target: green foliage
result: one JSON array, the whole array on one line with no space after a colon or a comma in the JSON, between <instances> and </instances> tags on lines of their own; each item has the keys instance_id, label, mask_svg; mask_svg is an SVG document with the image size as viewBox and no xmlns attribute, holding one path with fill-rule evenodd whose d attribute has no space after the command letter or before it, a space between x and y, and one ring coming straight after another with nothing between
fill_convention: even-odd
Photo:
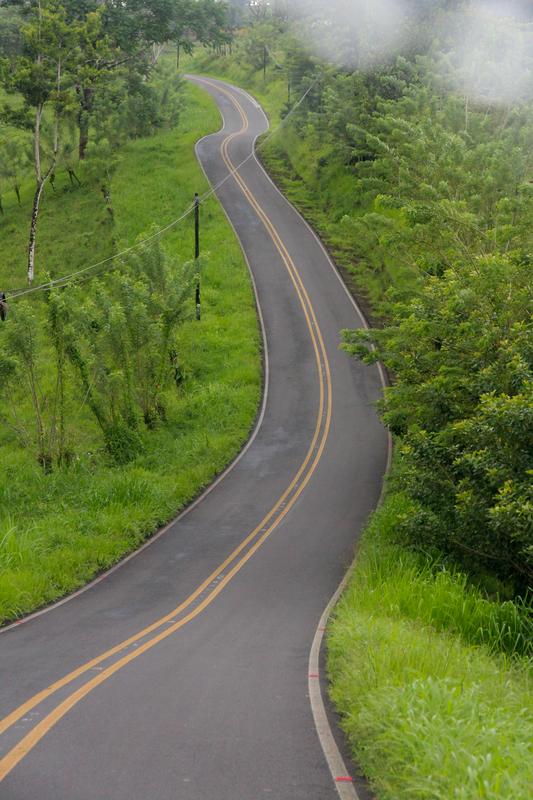
<instances>
[{"instance_id":1,"label":"green foliage","mask_svg":"<svg viewBox=\"0 0 533 800\"><path fill-rule=\"evenodd\" d=\"M232 36L227 29L228 18L227 14L228 10L226 4L213 0L197 0L193 3L188 0L174 0L174 11L170 26L170 34L167 38L175 43L178 49L178 63L180 47L187 54L191 54L196 44L212 47L217 47L230 41Z\"/></svg>"},{"instance_id":2,"label":"green foliage","mask_svg":"<svg viewBox=\"0 0 533 800\"><path fill-rule=\"evenodd\" d=\"M21 204L21 197L20 192L23 179L31 162L31 158L30 154L31 146L30 138L27 132L23 131L13 131L7 135L0 146L0 184L3 183L9 186L15 193L19 207Z\"/></svg>"},{"instance_id":3,"label":"green foliage","mask_svg":"<svg viewBox=\"0 0 533 800\"><path fill-rule=\"evenodd\" d=\"M107 450L118 463L126 463L143 448L138 429L141 421L151 428L167 418L163 397L174 376L177 347L177 328L190 316L192 271L170 262L159 244L142 247L131 256L126 271L115 274L105 282L93 280L89 295L82 289L54 290L48 298L49 330L41 328L39 317L29 304L17 303L2 330L0 340L6 353L14 358L14 362L6 360L7 379L13 371L12 363L16 363L24 383L29 389L35 416L37 460L48 469L65 461L65 368L68 359L76 378L70 381L69 389L84 396L102 432ZM12 418L22 398L14 389L10 396L9 413ZM46 355L50 345L55 353L55 376L52 381ZM49 385L49 392L43 391L43 380Z\"/></svg>"},{"instance_id":4,"label":"green foliage","mask_svg":"<svg viewBox=\"0 0 533 800\"><path fill-rule=\"evenodd\" d=\"M53 458L51 448L54 431L53 419L45 411L50 404L46 393L42 391L43 370L43 339L40 328L38 316L28 303L20 303L15 314L11 313L3 326L1 345L2 349L11 359L11 373L17 375L30 398L33 409L34 434L27 429L21 430L23 443L27 439L34 442L38 462L48 471L51 467ZM15 415L15 424L17 417L16 393L11 382L9 398L11 409L11 413Z\"/></svg>"},{"instance_id":5,"label":"green foliage","mask_svg":"<svg viewBox=\"0 0 533 800\"><path fill-rule=\"evenodd\" d=\"M501 654L512 657L530 659L533 655L533 620L527 602L489 599L483 589L473 585L466 574L459 571L450 560L446 565L441 559L433 559L425 553L418 553L403 546L399 522L415 512L415 502L405 494L395 492L388 494L384 504L374 514L365 532L359 549L356 568L345 601L353 606L357 605L358 613L374 614L378 607L381 613L394 619L407 620L429 626L436 631L458 637L465 645L481 645L494 655ZM398 468L398 456L395 457L394 473Z\"/></svg>"},{"instance_id":6,"label":"green foliage","mask_svg":"<svg viewBox=\"0 0 533 800\"><path fill-rule=\"evenodd\" d=\"M0 57L10 57L15 55L20 52L22 45L21 33L22 17L18 9L11 6L0 5Z\"/></svg>"},{"instance_id":7,"label":"green foliage","mask_svg":"<svg viewBox=\"0 0 533 800\"><path fill-rule=\"evenodd\" d=\"M102 126L103 110L109 113L121 134L131 138L150 135L155 128L176 125L179 113L178 94L181 84L170 68L157 71L157 64L166 42L179 35L193 36L203 43L214 43L228 39L225 29L225 5L211 0L149 0L145 2L102 3L98 0L43 0L27 3L22 0L14 0L13 5L21 8L9 15L0 8L0 42L6 40L5 56L0 59L0 81L3 89L22 103L8 106L0 112L0 122L32 133L36 182L28 242L28 282L32 283L35 273L37 233L44 187L50 181L53 189L58 168L64 166L72 185L81 183L76 170L77 161L85 159L95 125L97 132L94 151L100 150L92 174L98 176L109 216L113 216L109 177L113 168L111 125L109 120ZM7 167L0 169L0 214L5 213L2 198L6 176L12 183L20 202L20 173L26 165L18 162L13 173L14 160L0 152L0 167L7 157ZM11 40L13 14L23 22L20 28L20 46L14 46ZM100 111L99 125L94 123L95 109Z\"/></svg>"},{"instance_id":8,"label":"green foliage","mask_svg":"<svg viewBox=\"0 0 533 800\"><path fill-rule=\"evenodd\" d=\"M380 359L396 377L393 386L386 391L383 408L385 422L400 439L399 448L403 466L397 482L416 502L416 508L402 526L414 546L444 549L475 569L479 564L503 578L514 578L518 588L526 588L533 575L533 518L530 498L533 443L533 330L530 312L533 299L529 263L496 257L478 260L473 266L462 264L438 277L429 277L413 299L393 302L391 315L394 323L381 330L345 333L348 350L369 363Z\"/></svg>"},{"instance_id":9,"label":"green foliage","mask_svg":"<svg viewBox=\"0 0 533 800\"><path fill-rule=\"evenodd\" d=\"M125 463L139 452L141 445L138 429L141 420L150 428L166 418L163 396L174 375L171 355L177 348L176 329L188 316L187 304L191 296L191 272L170 263L159 243L141 248L130 258L128 271L115 274L106 282L93 281L89 297L71 293L68 318L69 334L66 352L81 382L81 388L104 436L107 450L120 463Z\"/></svg>"},{"instance_id":10,"label":"green foliage","mask_svg":"<svg viewBox=\"0 0 533 800\"><path fill-rule=\"evenodd\" d=\"M236 54L238 60L245 64L253 71L261 69L271 61L271 57L269 53L269 48L273 47L280 33L280 28L278 24L272 20L262 21L247 29L239 40L239 45Z\"/></svg>"}]
</instances>

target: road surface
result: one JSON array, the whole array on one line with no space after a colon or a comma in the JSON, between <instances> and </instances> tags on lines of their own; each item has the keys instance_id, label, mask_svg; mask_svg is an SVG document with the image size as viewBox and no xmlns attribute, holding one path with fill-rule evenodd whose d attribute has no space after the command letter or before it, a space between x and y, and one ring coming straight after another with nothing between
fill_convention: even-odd
<instances>
[{"instance_id":1,"label":"road surface","mask_svg":"<svg viewBox=\"0 0 533 800\"><path fill-rule=\"evenodd\" d=\"M198 143L197 154L212 185L218 184L237 164L246 163L218 189L218 195L240 239L254 278L265 340L265 401L253 439L238 461L204 498L140 553L81 594L0 634L0 799L5 800L319 800L335 800L337 790L317 732L310 701L315 678L309 676L309 652L322 613L352 559L355 538L379 497L388 454L387 438L373 407L381 388L379 369L364 367L339 350L339 330L362 325L361 317L316 237L269 180L252 153L255 138L268 127L265 116L255 101L240 90L212 79L194 79L211 94L221 110L225 127Z\"/></svg>"}]
</instances>

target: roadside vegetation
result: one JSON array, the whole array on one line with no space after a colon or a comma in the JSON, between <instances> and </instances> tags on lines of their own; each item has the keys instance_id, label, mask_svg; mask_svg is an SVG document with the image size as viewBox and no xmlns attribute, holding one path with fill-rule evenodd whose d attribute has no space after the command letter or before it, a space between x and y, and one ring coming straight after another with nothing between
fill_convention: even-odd
<instances>
[{"instance_id":1,"label":"roadside vegetation","mask_svg":"<svg viewBox=\"0 0 533 800\"><path fill-rule=\"evenodd\" d=\"M328 638L331 691L354 751L378 798L527 799L531 792L533 713L531 692L533 535L533 355L531 257L533 107L528 80L531 70L531 10L524 10L520 23L477 17L472 47L454 46L473 22L464 2L410 2L409 34L392 48L375 46L385 32L370 3L359 4L357 19L345 14L352 2L232 3L229 16L215 0L125 0L119 4L94 0L0 1L0 292L6 292L0 325L0 620L11 620L72 590L130 551L199 492L235 455L250 431L260 398L260 341L250 281L236 239L213 198L202 205L202 259L194 264L191 216L165 230L207 186L192 153L195 140L220 126L211 100L178 79L176 65L228 78L256 93L282 132L265 141L260 152L272 174L319 231L372 322L372 330L339 334L346 351L367 363L382 360L392 378L379 409L396 442L386 499L364 532L350 586L335 611ZM202 290L201 321L196 320L195 291L199 276Z\"/></svg>"},{"instance_id":2,"label":"roadside vegetation","mask_svg":"<svg viewBox=\"0 0 533 800\"><path fill-rule=\"evenodd\" d=\"M23 7L22 30L31 43L9 52L6 43L10 17L19 13L17 7L0 8L4 68L14 64L10 77L3 73L0 157L3 168L3 213L0 217L0 290L7 294L7 319L0 323L0 621L12 620L80 586L141 543L199 493L238 452L253 426L261 393L260 337L251 282L238 242L214 196L201 206L201 259L194 263L194 223L191 215L172 225L209 186L193 153L196 140L220 127L220 115L209 96L178 78L174 54L164 55L156 43L164 34L145 30L144 51L130 50L126 66L110 67L106 79L90 74L91 108L80 110L78 92L59 97L51 89L43 105L43 160L53 167L41 188L31 163L31 150L17 172L17 186L5 176L14 170L12 152L24 156L23 142L35 141L35 105L11 79L18 69L38 70L38 46L33 45L34 17L39 9L47 15L52 50L65 20L80 14L80 26L90 22L76 3L42 3ZM32 217L39 188L41 192L35 240L31 243ZM116 60L128 43L106 39ZM196 319L195 288L201 281L201 320ZM136 19L134 15L114 22L119 27ZM138 23L147 23L142 3ZM33 251L33 278L27 273Z\"/></svg>"},{"instance_id":3,"label":"roadside vegetation","mask_svg":"<svg viewBox=\"0 0 533 800\"><path fill-rule=\"evenodd\" d=\"M331 696L342 717L343 726L358 762L379 798L460 798L467 800L482 798L528 798L530 793L533 727L533 702L530 661L521 654L531 652L532 629L530 611L520 602L491 600L452 565L422 557L398 542L398 519L412 511L408 499L393 493L373 516L360 544L353 576L334 613L328 636L328 667L331 683Z\"/></svg>"},{"instance_id":4,"label":"roadside vegetation","mask_svg":"<svg viewBox=\"0 0 533 800\"><path fill-rule=\"evenodd\" d=\"M527 90L501 100L482 81L500 69L502 43L489 16L480 38L486 64L476 75L476 92L457 82L459 66L447 49L461 20L441 4L416 12L417 36L391 57L365 60L365 41L358 41L359 62L334 66L318 58L303 16L254 8L229 52L196 54L191 69L230 79L252 92L265 106L274 128L282 120L282 129L260 148L261 158L286 193L319 232L374 326L369 332L345 331L340 341L348 352L368 363L382 360L393 379L379 409L395 440L394 464L384 503L374 515L359 545L354 573L330 625L328 644L331 692L358 761L380 798L528 798L531 790L533 711L531 687L533 543L533 353L531 257L533 105ZM321 28L320 52L349 53L355 33L331 25ZM528 19L517 26L527 42L533 37ZM533 67L533 48L525 48L527 70Z\"/></svg>"}]
</instances>

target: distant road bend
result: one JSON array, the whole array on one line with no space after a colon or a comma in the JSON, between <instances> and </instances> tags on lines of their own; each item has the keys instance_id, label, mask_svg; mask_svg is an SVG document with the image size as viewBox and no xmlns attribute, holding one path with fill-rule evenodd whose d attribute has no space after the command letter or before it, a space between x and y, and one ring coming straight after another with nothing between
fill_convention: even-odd
<instances>
[{"instance_id":1,"label":"distant road bend","mask_svg":"<svg viewBox=\"0 0 533 800\"><path fill-rule=\"evenodd\" d=\"M254 277L265 339L266 402L253 438L237 462L204 497L139 554L78 595L0 634L0 799L5 800L271 800L329 800L356 795L350 782L335 782L331 758L324 755L324 730L318 737L309 697L314 695L308 656L322 613L352 558L355 535L378 500L387 459L387 438L372 406L381 391L379 370L361 366L338 349L340 328L362 326L362 319L315 235L277 190L253 157L217 193L240 239ZM267 128L266 117L255 101L241 90L210 78L190 77L214 97L225 123L221 131L198 142L197 154L213 186L251 154L256 137Z\"/></svg>"}]
</instances>

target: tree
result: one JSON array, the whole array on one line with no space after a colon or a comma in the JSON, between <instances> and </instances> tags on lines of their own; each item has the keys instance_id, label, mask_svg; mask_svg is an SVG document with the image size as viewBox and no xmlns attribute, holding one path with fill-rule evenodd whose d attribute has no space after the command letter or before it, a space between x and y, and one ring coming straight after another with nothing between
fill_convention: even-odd
<instances>
[{"instance_id":1,"label":"tree","mask_svg":"<svg viewBox=\"0 0 533 800\"><path fill-rule=\"evenodd\" d=\"M37 316L27 303L21 303L5 324L5 332L4 347L11 359L12 368L11 373L15 370L18 377L25 384L33 408L35 425L35 438L37 453L37 459L40 465L48 472L52 466L52 457L50 448L51 430L48 426L46 416L47 398L42 389L42 337Z\"/></svg>"},{"instance_id":2,"label":"tree","mask_svg":"<svg viewBox=\"0 0 533 800\"><path fill-rule=\"evenodd\" d=\"M228 28L228 12L226 4L215 0L197 0L193 3L189 0L176 0L173 17L170 24L172 33L171 40L176 44L176 64L179 69L181 51L190 54L196 44L216 47L228 42L231 38Z\"/></svg>"},{"instance_id":3,"label":"tree","mask_svg":"<svg viewBox=\"0 0 533 800\"><path fill-rule=\"evenodd\" d=\"M227 41L226 24L226 5L218 0L124 0L120 3L109 0L102 4L95 0L87 0L81 5L75 0L65 0L69 20L78 20L101 8L102 36L90 41L93 51L80 67L77 77L76 88L79 104L78 120L80 133L79 158L84 159L89 140L90 126L95 94L104 86L113 72L126 69L130 80L144 80L157 62L161 45L169 41L176 42L178 66L180 47L189 53L195 42L211 45Z\"/></svg>"},{"instance_id":4,"label":"tree","mask_svg":"<svg viewBox=\"0 0 533 800\"><path fill-rule=\"evenodd\" d=\"M22 45L21 30L22 18L19 9L9 6L4 7L0 5L0 53L5 57L13 57L21 51Z\"/></svg>"},{"instance_id":5,"label":"tree","mask_svg":"<svg viewBox=\"0 0 533 800\"><path fill-rule=\"evenodd\" d=\"M271 3L267 0L248 0L247 5L250 16L254 22L264 21L271 16L272 12Z\"/></svg>"},{"instance_id":6,"label":"tree","mask_svg":"<svg viewBox=\"0 0 533 800\"><path fill-rule=\"evenodd\" d=\"M178 347L175 339L176 329L188 315L188 304L191 294L191 270L171 265L159 244L144 247L130 256L128 273L116 273L107 282L93 281L91 296L71 306L66 326L68 330L65 352L80 382L84 396L102 432L106 449L116 462L125 463L136 455L142 446L140 430L142 425L152 428L165 420L166 414L163 395L175 372L174 354Z\"/></svg>"},{"instance_id":7,"label":"tree","mask_svg":"<svg viewBox=\"0 0 533 800\"><path fill-rule=\"evenodd\" d=\"M97 39L100 31L101 11L90 13L82 22L71 22L60 0L39 0L31 5L29 18L22 30L24 45L24 54L14 59L8 89L21 93L27 106L33 110L33 159L36 182L31 219L28 249L28 282L32 283L35 272L35 257L38 219L44 187L54 172L60 151L61 120L72 110L74 78L86 55L85 44ZM43 126L50 129L51 148L47 151L43 145Z\"/></svg>"}]
</instances>

